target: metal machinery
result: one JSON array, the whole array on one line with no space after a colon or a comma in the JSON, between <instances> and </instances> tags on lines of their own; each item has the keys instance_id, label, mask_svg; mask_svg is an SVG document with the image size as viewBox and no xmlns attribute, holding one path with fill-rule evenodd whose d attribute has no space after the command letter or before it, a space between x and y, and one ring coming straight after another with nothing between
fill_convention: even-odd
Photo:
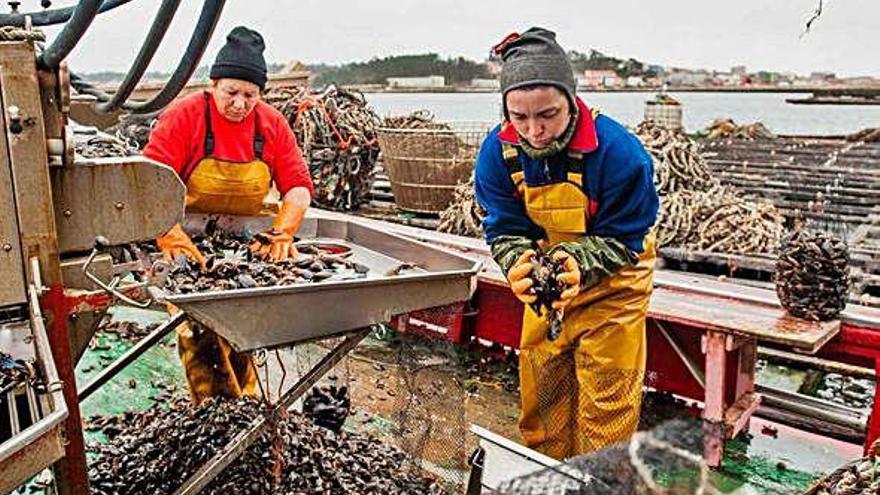
<instances>
[{"instance_id":1,"label":"metal machinery","mask_svg":"<svg viewBox=\"0 0 880 495\"><path fill-rule=\"evenodd\" d=\"M6 493L53 464L59 493L89 493L79 403L189 317L210 326L240 351L274 348L330 337L343 337L330 352L280 397L272 409L257 420L180 487L178 493L197 493L256 440L268 425L368 334L370 326L406 312L467 301L473 293L474 276L481 264L456 253L343 219L309 215L299 233L308 242L331 243L351 250L353 258L370 268L370 273L355 280L331 280L316 284L247 289L210 294L170 295L145 283L161 281L163 262L153 264L148 257L119 264L103 251L112 246L153 239L183 219L185 187L171 168L140 157L87 160L75 155L73 134L68 119L71 86L98 99L95 109L108 113L120 108L137 113L155 112L170 101L188 80L201 57L223 5L223 0L206 0L193 37L175 73L160 93L146 103L125 101L144 72L181 0L163 0L147 39L120 88L111 96L70 75L63 61L98 13L130 0L81 0L75 7L29 15L0 15L0 24L20 27L5 32L9 41L0 42L0 120L2 124L0 166L0 346L18 359L34 359L47 384L45 393L26 385L7 392L9 436L0 438L0 493ZM118 301L142 307L170 302L182 309L99 374L78 391L73 368L93 335L98 314ZM32 38L32 26L67 21L58 37L41 51ZM219 218L222 228L233 231L266 229L268 218ZM207 217L189 216L185 228L193 230L204 228ZM144 275L121 281L131 271Z\"/></svg>"},{"instance_id":2,"label":"metal machinery","mask_svg":"<svg viewBox=\"0 0 880 495\"><path fill-rule=\"evenodd\" d=\"M172 169L139 157L110 160L83 160L75 157L72 127L67 118L71 103L70 74L64 61L98 13L120 6L129 0L82 0L74 7L23 14L14 11L19 2L10 2L14 13L0 15L3 34L0 50L0 187L0 345L15 358L34 358L48 387L40 393L28 385L6 392L4 408L11 427L0 445L0 492L5 493L53 463L60 493L88 493L88 484L74 367L92 335L95 316L118 297L133 301L145 299L143 285L119 282L132 266L114 265L110 256L92 251L98 238L111 245L153 238L182 218L184 187ZM192 73L218 19L223 1L206 1L196 32L173 80L158 97L146 103L131 103L124 101L145 70L180 1L165 1L123 87L113 96L104 95L98 110L111 111L122 106L133 111L152 111L166 105ZM55 39L44 47L36 41L35 26L66 23Z\"/></svg>"}]
</instances>

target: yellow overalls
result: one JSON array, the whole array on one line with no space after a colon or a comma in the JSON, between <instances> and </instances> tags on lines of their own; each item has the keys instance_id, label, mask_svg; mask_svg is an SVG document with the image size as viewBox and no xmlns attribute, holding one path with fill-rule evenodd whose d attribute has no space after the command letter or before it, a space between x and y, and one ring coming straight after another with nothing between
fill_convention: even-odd
<instances>
[{"instance_id":1,"label":"yellow overalls","mask_svg":"<svg viewBox=\"0 0 880 495\"><path fill-rule=\"evenodd\" d=\"M214 135L212 130L209 97L206 93L206 131L204 147L204 156L184 179L187 188L186 201L187 211L222 214L255 215L262 211L264 199L269 191L272 179L270 168L262 159L264 141L259 129L259 118L255 113L254 160L247 162L230 162L214 158ZM193 402L197 404L208 397L219 396L234 398L257 395L257 379L252 356L234 351L226 340L202 325L189 321L178 327L178 349L185 371ZM169 307L173 315L178 308Z\"/></svg>"},{"instance_id":2,"label":"yellow overalls","mask_svg":"<svg viewBox=\"0 0 880 495\"><path fill-rule=\"evenodd\" d=\"M546 338L549 326L546 314L541 318L526 304L520 346L521 431L526 445L559 460L597 450L630 437L637 429L646 359L645 326L655 260L654 235L649 233L644 240L644 250L636 266L626 266L598 284L580 293L565 310L561 336L552 342ZM585 235L591 214L590 201L583 189L583 154L570 151L567 160L567 181L532 187L525 183L517 148L504 142L503 149L505 163L522 198L529 218L547 232L541 247L548 249L560 242L574 240Z\"/></svg>"}]
</instances>

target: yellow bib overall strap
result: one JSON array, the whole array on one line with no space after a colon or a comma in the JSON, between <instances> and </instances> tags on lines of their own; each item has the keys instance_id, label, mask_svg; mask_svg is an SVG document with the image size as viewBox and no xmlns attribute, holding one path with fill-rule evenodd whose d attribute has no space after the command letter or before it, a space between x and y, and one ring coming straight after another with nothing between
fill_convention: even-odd
<instances>
[{"instance_id":1,"label":"yellow bib overall strap","mask_svg":"<svg viewBox=\"0 0 880 495\"><path fill-rule=\"evenodd\" d=\"M259 115L255 113L254 150L254 160L247 162L235 162L220 160L213 157L215 142L215 138L212 130L209 97L206 93L205 111L206 115L206 128L203 159L199 161L191 171L183 177L187 188L186 203L187 210L196 212L247 215L255 215L261 212L264 199L269 192L272 178L269 166L262 160L264 140L259 127Z\"/></svg>"},{"instance_id":2,"label":"yellow bib overall strap","mask_svg":"<svg viewBox=\"0 0 880 495\"><path fill-rule=\"evenodd\" d=\"M573 240L584 235L587 229L591 213L595 208L584 191L583 154L571 151L564 157L562 165L566 170L563 181L537 186L528 186L525 181L518 149L509 143L502 143L502 150L506 166L517 190L525 202L527 214L534 223L545 229L548 244L553 245L560 241Z\"/></svg>"},{"instance_id":3,"label":"yellow bib overall strap","mask_svg":"<svg viewBox=\"0 0 880 495\"><path fill-rule=\"evenodd\" d=\"M527 445L557 459L562 459L599 449L626 439L634 433L637 427L645 365L645 326L655 260L654 235L649 233L644 240L644 251L635 266L624 267L595 286L581 293L565 310L562 335L552 342L546 338L549 327L546 315L539 316L526 305L521 341L520 366L521 404L520 428ZM572 240L585 235L591 216L596 210L583 190L583 159L577 160L574 154L568 157L567 181L561 183L532 187L525 183L517 149L511 145L504 145L503 154L512 178L523 198L528 216L546 231L545 248L549 249L558 242ZM574 171L575 160L580 168Z\"/></svg>"}]
</instances>

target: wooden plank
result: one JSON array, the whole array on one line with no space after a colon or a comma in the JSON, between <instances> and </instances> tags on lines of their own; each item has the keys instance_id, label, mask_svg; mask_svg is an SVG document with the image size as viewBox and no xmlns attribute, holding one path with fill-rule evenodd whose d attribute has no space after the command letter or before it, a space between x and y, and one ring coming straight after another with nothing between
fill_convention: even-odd
<instances>
[{"instance_id":1,"label":"wooden plank","mask_svg":"<svg viewBox=\"0 0 880 495\"><path fill-rule=\"evenodd\" d=\"M746 303L732 299L689 291L670 289L660 287L654 289L648 313L650 317L663 321L689 325L722 333L754 338L764 342L770 342L793 348L803 352L814 353L837 333L840 327L840 321L822 322L813 322L792 317L781 308Z\"/></svg>"},{"instance_id":2,"label":"wooden plank","mask_svg":"<svg viewBox=\"0 0 880 495\"><path fill-rule=\"evenodd\" d=\"M710 331L702 337L702 346L705 357L705 389L703 419L712 422L720 422L724 419L726 388L726 369L727 353L725 349L725 335L721 332Z\"/></svg>"},{"instance_id":3,"label":"wooden plank","mask_svg":"<svg viewBox=\"0 0 880 495\"><path fill-rule=\"evenodd\" d=\"M749 269L771 273L775 271L775 258L768 256L755 256L728 254L704 251L697 251L679 247L664 247L659 249L659 254L664 258L676 260L682 262L697 262L710 263L720 267L725 267L733 270L740 269Z\"/></svg>"},{"instance_id":4,"label":"wooden plank","mask_svg":"<svg viewBox=\"0 0 880 495\"><path fill-rule=\"evenodd\" d=\"M761 400L761 394L750 392L740 396L734 404L725 411L724 418L724 422L728 427L725 432L725 437L729 439L733 438L741 432L746 426L754 413L759 407Z\"/></svg>"}]
</instances>

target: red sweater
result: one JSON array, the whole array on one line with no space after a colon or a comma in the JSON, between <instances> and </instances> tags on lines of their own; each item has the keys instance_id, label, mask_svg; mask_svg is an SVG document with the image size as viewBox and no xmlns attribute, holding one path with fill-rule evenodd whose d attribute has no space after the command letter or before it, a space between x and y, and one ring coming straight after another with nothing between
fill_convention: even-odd
<instances>
[{"instance_id":1,"label":"red sweater","mask_svg":"<svg viewBox=\"0 0 880 495\"><path fill-rule=\"evenodd\" d=\"M313 194L313 186L308 169L294 135L283 115L273 107L261 101L242 123L230 122L219 113L212 98L208 98L210 106L212 131L215 137L214 157L219 160L235 162L247 162L255 159L253 150L255 113L259 113L260 132L264 139L263 161L268 165L277 188L282 196L295 187L305 187ZM204 157L204 144L206 128L205 117L205 93L198 92L175 101L162 112L143 152L145 156L170 166L186 181L198 162Z\"/></svg>"}]
</instances>

